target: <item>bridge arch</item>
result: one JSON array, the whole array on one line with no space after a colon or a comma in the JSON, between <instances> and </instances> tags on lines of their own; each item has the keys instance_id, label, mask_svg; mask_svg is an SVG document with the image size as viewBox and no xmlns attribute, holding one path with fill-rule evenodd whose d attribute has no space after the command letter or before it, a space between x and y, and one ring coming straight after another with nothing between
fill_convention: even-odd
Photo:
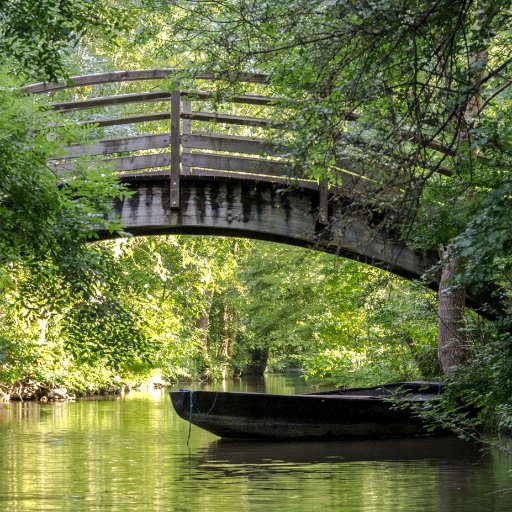
<instances>
[{"instance_id":1,"label":"bridge arch","mask_svg":"<svg viewBox=\"0 0 512 512\"><path fill-rule=\"evenodd\" d=\"M130 198L115 201L114 213L120 216L128 231L136 235L173 234L201 234L243 237L277 242L316 249L373 265L410 279L418 279L436 263L435 254L413 251L384 232L370 227L365 217L350 212L345 198L332 195L329 202L329 223L319 223L320 192L317 185L305 182L291 186L280 181L224 176L189 176L181 178L181 197L179 210L171 208L169 198L170 191L167 176L163 173L147 174L139 176L131 176L123 179L133 193Z\"/></svg>"}]
</instances>

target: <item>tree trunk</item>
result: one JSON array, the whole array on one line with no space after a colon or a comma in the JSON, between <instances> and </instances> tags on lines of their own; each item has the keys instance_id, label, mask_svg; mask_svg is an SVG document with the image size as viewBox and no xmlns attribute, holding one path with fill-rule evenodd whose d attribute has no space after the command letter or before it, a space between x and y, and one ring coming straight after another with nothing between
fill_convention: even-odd
<instances>
[{"instance_id":1,"label":"tree trunk","mask_svg":"<svg viewBox=\"0 0 512 512\"><path fill-rule=\"evenodd\" d=\"M440 281L438 297L438 354L439 362L444 373L447 374L451 372L454 367L464 363L467 359L467 349L464 331L465 287L454 284L454 276L462 271L464 265L460 258L451 258L444 263ZM440 252L442 257L443 252L442 249Z\"/></svg>"},{"instance_id":2,"label":"tree trunk","mask_svg":"<svg viewBox=\"0 0 512 512\"><path fill-rule=\"evenodd\" d=\"M230 361L232 353L233 339L233 326L232 317L229 305L227 303L223 303L221 310L222 329L221 330L221 356L223 361L221 365L221 371L222 379L225 380L229 375Z\"/></svg>"},{"instance_id":3,"label":"tree trunk","mask_svg":"<svg viewBox=\"0 0 512 512\"><path fill-rule=\"evenodd\" d=\"M250 360L243 372L243 376L254 377L262 377L266 369L269 353L268 348L254 348L249 351Z\"/></svg>"},{"instance_id":4,"label":"tree trunk","mask_svg":"<svg viewBox=\"0 0 512 512\"><path fill-rule=\"evenodd\" d=\"M441 247L439 252L443 268L439 287L438 304L438 358L444 373L449 374L454 367L464 363L467 359L468 353L464 329L465 287L454 285L454 276L461 273L465 266L461 258L453 257L443 261L445 248ZM475 125L475 119L481 107L481 90L476 90L468 100L464 114L466 126L462 136L468 139L471 130ZM487 52L474 52L469 58L471 65L478 70L472 81L475 85L483 78L488 59ZM478 157L477 145L471 149L471 155L474 160ZM477 19L473 28L476 33L479 29L480 19ZM483 4L488 2L479 2L479 8L480 14L484 12Z\"/></svg>"},{"instance_id":5,"label":"tree trunk","mask_svg":"<svg viewBox=\"0 0 512 512\"><path fill-rule=\"evenodd\" d=\"M209 349L208 340L208 335L210 320L210 313L213 300L214 292L213 290L206 290L204 297L204 307L202 315L196 318L195 325L198 330L201 341L202 362L200 370L200 378L204 381L209 381L211 378L211 370Z\"/></svg>"}]
</instances>

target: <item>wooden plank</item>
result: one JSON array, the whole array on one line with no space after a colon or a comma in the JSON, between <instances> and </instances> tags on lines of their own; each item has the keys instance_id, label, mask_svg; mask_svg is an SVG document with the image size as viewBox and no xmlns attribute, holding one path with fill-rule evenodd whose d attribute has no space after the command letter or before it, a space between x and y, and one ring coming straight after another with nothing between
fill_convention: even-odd
<instances>
[{"instance_id":1,"label":"wooden plank","mask_svg":"<svg viewBox=\"0 0 512 512\"><path fill-rule=\"evenodd\" d=\"M191 149L204 149L212 151L219 151L258 155L280 156L284 150L279 150L276 146L261 139L245 137L227 136L220 134L203 134L195 133L182 135L181 140L183 152L189 153ZM75 144L65 147L65 158L73 158L83 156L103 155L149 149L165 148L170 146L170 132L161 134L145 135L107 139L101 140L93 144Z\"/></svg>"},{"instance_id":2,"label":"wooden plank","mask_svg":"<svg viewBox=\"0 0 512 512\"><path fill-rule=\"evenodd\" d=\"M318 186L317 182L301 178L282 176L270 176L258 175L251 173L244 174L239 172L211 170L192 168L189 175L192 176L215 178L222 179L228 177L243 180L248 180L252 181L256 180L260 181L300 186L305 188L316 189Z\"/></svg>"},{"instance_id":3,"label":"wooden plank","mask_svg":"<svg viewBox=\"0 0 512 512\"><path fill-rule=\"evenodd\" d=\"M184 155L190 153L190 146L185 146L184 141L184 137L190 135L192 130L191 125L191 121L185 118L182 123L182 131L181 138L180 142L182 147L182 154ZM186 95L184 100L182 100L182 104L181 111L185 114L191 113L191 102ZM190 169L186 166L182 166L182 170L183 174L188 174Z\"/></svg>"},{"instance_id":4,"label":"wooden plank","mask_svg":"<svg viewBox=\"0 0 512 512\"><path fill-rule=\"evenodd\" d=\"M327 178L323 178L319 183L319 202L318 223L324 225L328 225L328 205L329 187L329 183Z\"/></svg>"},{"instance_id":5,"label":"wooden plank","mask_svg":"<svg viewBox=\"0 0 512 512\"><path fill-rule=\"evenodd\" d=\"M250 173L274 176L279 176L302 177L302 175L291 175L291 171L286 162L240 157L234 157L204 153L194 153L187 155L182 155L182 163L187 166L208 169ZM112 164L115 171L122 172L167 166L171 164L171 152L164 153L121 157L104 160ZM53 163L48 163L56 172L74 169L74 162Z\"/></svg>"},{"instance_id":6,"label":"wooden plank","mask_svg":"<svg viewBox=\"0 0 512 512\"><path fill-rule=\"evenodd\" d=\"M169 147L170 143L170 133L165 133L161 134L147 135L107 139L102 140L94 144L87 145L75 144L65 147L65 157L68 158L106 154L119 153L125 152Z\"/></svg>"},{"instance_id":7,"label":"wooden plank","mask_svg":"<svg viewBox=\"0 0 512 512\"><path fill-rule=\"evenodd\" d=\"M83 100L50 103L50 106L55 110L66 112L82 109L133 103L147 102L162 101L167 100L171 97L171 93L167 91L159 91L155 92L150 92L123 94L108 96L91 98Z\"/></svg>"},{"instance_id":8,"label":"wooden plank","mask_svg":"<svg viewBox=\"0 0 512 512\"><path fill-rule=\"evenodd\" d=\"M180 155L180 125L181 121L180 117L181 111L181 105L180 92L176 90L172 92L171 99L171 116L170 139L171 145L170 149L171 153L170 170L170 207L177 210L180 206L180 174L181 170Z\"/></svg>"},{"instance_id":9,"label":"wooden plank","mask_svg":"<svg viewBox=\"0 0 512 512\"><path fill-rule=\"evenodd\" d=\"M75 123L79 125L96 125L101 127L114 126L146 122L150 122L170 119L170 112L155 112L157 113L139 114L124 117L108 118L103 118L96 120L82 121Z\"/></svg>"},{"instance_id":10,"label":"wooden plank","mask_svg":"<svg viewBox=\"0 0 512 512\"><path fill-rule=\"evenodd\" d=\"M217 134L200 133L182 134L181 141L184 152L190 152L190 149L200 149L258 155L279 156L285 153L285 148L281 149L277 146L262 139ZM161 133L163 134L144 135L106 139L101 140L93 144L75 144L65 147L65 158L117 153L150 149L164 148L170 146L170 133Z\"/></svg>"},{"instance_id":11,"label":"wooden plank","mask_svg":"<svg viewBox=\"0 0 512 512\"><path fill-rule=\"evenodd\" d=\"M52 91L73 87L87 86L100 84L130 81L164 79L177 70L170 68L163 68L161 69L154 69L107 72L75 76L71 77L65 81L51 82L42 82L30 85L24 88L24 91L28 93L36 93Z\"/></svg>"},{"instance_id":12,"label":"wooden plank","mask_svg":"<svg viewBox=\"0 0 512 512\"><path fill-rule=\"evenodd\" d=\"M122 157L106 160L108 163L113 163L115 171L123 172L132 170L136 170L152 168L165 167L169 166L171 161L171 157L170 153L160 153L158 154L143 155L127 157Z\"/></svg>"},{"instance_id":13,"label":"wooden plank","mask_svg":"<svg viewBox=\"0 0 512 512\"><path fill-rule=\"evenodd\" d=\"M258 181L266 183L279 183L285 185L296 187L300 187L315 190L318 188L318 182L304 178L291 176L277 176L248 173L244 173L229 171L215 171L208 169L198 169L192 168L190 171L189 176L196 176L200 178L209 178L222 180L227 178L245 181Z\"/></svg>"},{"instance_id":14,"label":"wooden plank","mask_svg":"<svg viewBox=\"0 0 512 512\"><path fill-rule=\"evenodd\" d=\"M189 167L194 167L208 169L250 173L275 176L291 176L291 169L287 162L283 162L268 160L243 157L235 157L203 153L192 153L187 155L183 155L183 164Z\"/></svg>"},{"instance_id":15,"label":"wooden plank","mask_svg":"<svg viewBox=\"0 0 512 512\"><path fill-rule=\"evenodd\" d=\"M285 149L279 149L277 145L268 142L263 139L244 137L223 135L218 133L212 134L196 132L192 134L183 134L182 139L182 144L184 148L203 149L213 151L219 151L259 155L268 155L277 156L284 153Z\"/></svg>"},{"instance_id":16,"label":"wooden plank","mask_svg":"<svg viewBox=\"0 0 512 512\"><path fill-rule=\"evenodd\" d=\"M133 93L98 97L81 100L61 102L56 102L49 104L53 109L63 112L63 113L83 109L134 103L162 101L170 99L172 92L164 91ZM277 101L282 101L277 98L261 96L262 95L227 95L224 102L229 102L245 104L267 106L272 104ZM214 94L207 91L181 91L181 97L189 99L203 101L211 98Z\"/></svg>"},{"instance_id":17,"label":"wooden plank","mask_svg":"<svg viewBox=\"0 0 512 512\"><path fill-rule=\"evenodd\" d=\"M264 106L269 106L275 103L284 100L276 97L268 97L261 95L251 95L247 94L241 95L236 95L226 94L222 102L223 103L228 103L228 102L244 104ZM181 91L181 95L192 100L206 100L214 97L214 93L203 91Z\"/></svg>"},{"instance_id":18,"label":"wooden plank","mask_svg":"<svg viewBox=\"0 0 512 512\"><path fill-rule=\"evenodd\" d=\"M103 160L104 162L112 164L114 171L122 172L136 170L163 167L169 166L171 161L170 153L166 152L166 153L121 157ZM69 162L59 162L61 163L48 162L48 166L57 174L64 171L69 171L74 169L76 164L73 160Z\"/></svg>"},{"instance_id":19,"label":"wooden plank","mask_svg":"<svg viewBox=\"0 0 512 512\"><path fill-rule=\"evenodd\" d=\"M56 82L42 82L26 86L23 90L27 93L38 93L58 90L71 87L87 86L100 84L130 81L164 79L169 77L172 73L183 73L183 71L175 68L158 68L154 69L121 71L100 73L70 77L68 80ZM216 75L211 73L200 73L193 77L197 80L228 80L234 82L241 82L267 84L269 80L269 76L265 74L251 73L238 73L230 77L220 74Z\"/></svg>"},{"instance_id":20,"label":"wooden plank","mask_svg":"<svg viewBox=\"0 0 512 512\"><path fill-rule=\"evenodd\" d=\"M270 127L270 122L262 118L244 117L225 114L198 112L193 112L189 114L182 113L180 118L185 119L200 121L239 125L245 126ZM96 125L101 127L122 125L156 121L170 119L170 112L154 112L156 113L140 114L122 117L108 118L77 122L78 125Z\"/></svg>"},{"instance_id":21,"label":"wooden plank","mask_svg":"<svg viewBox=\"0 0 512 512\"><path fill-rule=\"evenodd\" d=\"M294 186L298 186L314 190L318 189L318 184L316 181L303 178L258 175L250 173L244 173L229 171L223 171L192 168L187 176L182 175L182 181L188 177L209 178L222 180L227 178L248 181L257 181L269 183L280 183ZM165 179L170 175L167 170L141 172L136 173L124 172L119 179Z\"/></svg>"},{"instance_id":22,"label":"wooden plank","mask_svg":"<svg viewBox=\"0 0 512 512\"><path fill-rule=\"evenodd\" d=\"M181 114L182 119L188 119L196 121L200 121L220 123L247 126L262 127L266 128L271 127L271 123L268 120L260 118L236 116L235 115L215 113L197 112L191 112L190 114L186 113Z\"/></svg>"}]
</instances>

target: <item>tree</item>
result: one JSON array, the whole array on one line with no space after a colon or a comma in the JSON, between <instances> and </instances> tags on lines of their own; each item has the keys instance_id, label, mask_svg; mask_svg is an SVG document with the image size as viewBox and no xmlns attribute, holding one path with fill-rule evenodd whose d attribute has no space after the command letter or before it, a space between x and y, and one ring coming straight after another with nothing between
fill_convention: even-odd
<instances>
[{"instance_id":1,"label":"tree","mask_svg":"<svg viewBox=\"0 0 512 512\"><path fill-rule=\"evenodd\" d=\"M456 256L455 238L464 232L484 202L509 181L502 169L509 158L508 127L495 121L510 115L510 55L502 49L510 44L509 3L504 1L424 2L405 3L397 0L340 1L254 2L239 0L189 3L176 0L169 8L176 20L173 45L192 44L194 66L225 74L235 81L238 74L246 71L268 72L275 95L291 99L281 113L297 136L293 144L296 159L313 178L329 177L335 183L343 183L344 171L363 174L375 182L366 197L364 190L354 190L360 195L355 207L378 212L381 224L415 247L437 250L439 244L448 247L449 261ZM482 284L475 275L469 284L476 287Z\"/></svg>"},{"instance_id":2,"label":"tree","mask_svg":"<svg viewBox=\"0 0 512 512\"><path fill-rule=\"evenodd\" d=\"M127 19L125 11L117 2L109 0L96 1L86 0L0 0L0 53L4 62L8 61L18 73L30 76L31 79L54 80L66 74L65 68L66 53L81 41L84 36L99 36L103 38L111 39L121 31L127 28Z\"/></svg>"},{"instance_id":3,"label":"tree","mask_svg":"<svg viewBox=\"0 0 512 512\"><path fill-rule=\"evenodd\" d=\"M251 251L239 260L239 271L235 280L217 297L208 339L216 343L225 331L226 307L230 312L228 329L232 343L231 367L239 373L246 374L257 369L260 376L268 363L271 368L282 368L289 365L301 369L307 378L328 381L338 385L359 385L420 377L431 378L438 375L440 369L431 364L435 359L435 311L430 307L429 296L430 292L401 280L391 278L384 272L358 263L311 251L272 244L254 242Z\"/></svg>"},{"instance_id":4,"label":"tree","mask_svg":"<svg viewBox=\"0 0 512 512\"><path fill-rule=\"evenodd\" d=\"M85 132L62 119L48 109L47 98L27 97L21 89L27 79L55 79L64 76L66 52L85 35L104 30L111 35L122 25L110 4L78 0L64 1L30 1L8 0L0 3L0 55L2 59L0 85L0 233L0 283L3 292L1 314L3 320L0 349L0 373L9 383L24 376L39 374L44 367L48 377L55 368L52 349L62 355L62 344L51 338L55 322L72 302L71 297L95 296L98 282L105 279L105 267L97 256L97 251L86 247L84 243L95 238L100 230L112 233L121 229L121 225L111 215L113 197L123 197L125 191L105 165L79 162L72 172L57 177L46 163L49 159L61 156L63 145L85 136ZM69 359L63 356L64 367Z\"/></svg>"}]
</instances>

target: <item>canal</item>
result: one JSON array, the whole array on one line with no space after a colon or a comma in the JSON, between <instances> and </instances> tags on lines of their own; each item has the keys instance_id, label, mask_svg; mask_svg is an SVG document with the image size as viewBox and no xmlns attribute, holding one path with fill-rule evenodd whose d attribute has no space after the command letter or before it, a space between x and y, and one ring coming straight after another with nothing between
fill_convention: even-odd
<instances>
[{"instance_id":1,"label":"canal","mask_svg":"<svg viewBox=\"0 0 512 512\"><path fill-rule=\"evenodd\" d=\"M359 511L364 512L437 511L493 512L512 511L512 460L503 454L449 437L385 441L304 443L226 442L193 427L187 447L189 425L175 414L165 391L132 393L124 398L51 404L15 403L0 406L0 512L48 511L238 511ZM269 376L263 385L267 392L300 392L305 389L300 380L281 376ZM262 391L262 386L239 382L229 389Z\"/></svg>"}]
</instances>

